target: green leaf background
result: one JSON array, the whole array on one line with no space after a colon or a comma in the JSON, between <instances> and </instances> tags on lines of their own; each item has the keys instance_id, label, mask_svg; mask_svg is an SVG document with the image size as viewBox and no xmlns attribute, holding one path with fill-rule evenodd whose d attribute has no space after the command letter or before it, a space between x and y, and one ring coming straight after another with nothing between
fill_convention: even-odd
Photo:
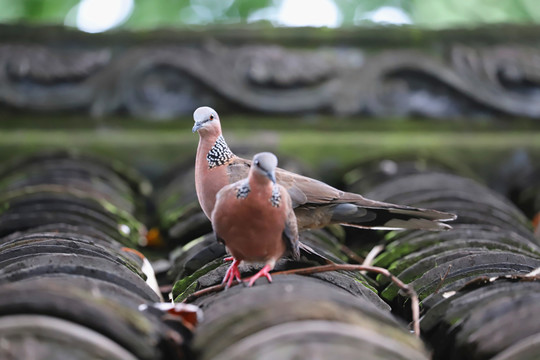
<instances>
[{"instance_id":1,"label":"green leaf background","mask_svg":"<svg viewBox=\"0 0 540 360\"><path fill-rule=\"evenodd\" d=\"M369 21L355 22L355 18L359 18L384 6L391 6L402 10L411 18L413 25L431 28L444 28L499 23L514 23L531 24L540 22L540 4L538 0L365 0L361 1L349 0L328 0L334 2L341 14L342 22L341 26L370 25ZM149 29L161 27L184 27L196 25L246 23L250 15L261 9L277 10L283 0L134 0L134 9L130 17L119 27L126 29ZM79 0L0 0L0 23L64 24L69 12L79 4Z\"/></svg>"}]
</instances>

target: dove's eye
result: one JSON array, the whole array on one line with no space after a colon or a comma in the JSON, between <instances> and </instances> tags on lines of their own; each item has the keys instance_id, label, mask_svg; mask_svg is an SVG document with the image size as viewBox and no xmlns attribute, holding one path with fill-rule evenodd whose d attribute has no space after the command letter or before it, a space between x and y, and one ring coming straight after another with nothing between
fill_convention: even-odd
<instances>
[{"instance_id":1,"label":"dove's eye","mask_svg":"<svg viewBox=\"0 0 540 360\"><path fill-rule=\"evenodd\" d=\"M214 119L214 115L210 115L209 119L212 120Z\"/></svg>"}]
</instances>

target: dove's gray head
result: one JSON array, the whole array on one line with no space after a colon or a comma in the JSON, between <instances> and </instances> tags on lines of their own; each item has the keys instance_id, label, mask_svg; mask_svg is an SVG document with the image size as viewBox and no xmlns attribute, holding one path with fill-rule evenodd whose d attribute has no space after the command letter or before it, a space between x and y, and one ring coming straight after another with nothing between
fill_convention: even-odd
<instances>
[{"instance_id":1,"label":"dove's gray head","mask_svg":"<svg viewBox=\"0 0 540 360\"><path fill-rule=\"evenodd\" d=\"M253 158L251 170L262 175L263 175L269 179L274 183L276 182L275 171L278 163L278 159L273 153L267 152L257 153Z\"/></svg>"},{"instance_id":2,"label":"dove's gray head","mask_svg":"<svg viewBox=\"0 0 540 360\"><path fill-rule=\"evenodd\" d=\"M192 129L192 133L193 132L204 130L215 131L221 133L221 130L218 113L213 109L207 106L203 106L196 109L193 114L194 121L195 123Z\"/></svg>"}]
</instances>

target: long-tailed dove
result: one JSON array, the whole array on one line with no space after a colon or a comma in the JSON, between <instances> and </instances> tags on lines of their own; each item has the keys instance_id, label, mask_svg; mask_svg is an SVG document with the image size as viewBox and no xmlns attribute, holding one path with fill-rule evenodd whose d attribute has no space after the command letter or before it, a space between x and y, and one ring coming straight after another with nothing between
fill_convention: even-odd
<instances>
[{"instance_id":1,"label":"long-tailed dove","mask_svg":"<svg viewBox=\"0 0 540 360\"><path fill-rule=\"evenodd\" d=\"M225 245L228 251L232 256L233 262L227 271L223 281L227 286L231 285L234 278L241 282L238 266L242 261L251 262L261 262L265 264L263 268L249 280L249 287L260 277L264 276L271 282L269 271L273 269L276 262L286 251L296 260L299 256L299 246L297 225L290 197L287 191L283 186L276 184L275 172L277 164L277 158L273 153L263 152L255 155L247 178L225 186L217 193L216 200L211 216L212 225L217 239Z\"/></svg>"},{"instance_id":2,"label":"long-tailed dove","mask_svg":"<svg viewBox=\"0 0 540 360\"><path fill-rule=\"evenodd\" d=\"M339 224L361 228L378 229L410 229L443 230L452 228L442 222L456 219L455 215L434 210L417 208L381 202L368 199L356 194L339 190L320 181L281 169L276 167L276 182L285 187L290 195L297 220L299 231L310 228L320 228L330 224ZM196 192L203 211L210 218L218 191L225 186L247 177L252 163L235 155L229 148L223 137L219 117L216 111L209 107L200 107L195 110L193 132L198 132L200 137L196 157L195 172Z\"/></svg>"}]
</instances>

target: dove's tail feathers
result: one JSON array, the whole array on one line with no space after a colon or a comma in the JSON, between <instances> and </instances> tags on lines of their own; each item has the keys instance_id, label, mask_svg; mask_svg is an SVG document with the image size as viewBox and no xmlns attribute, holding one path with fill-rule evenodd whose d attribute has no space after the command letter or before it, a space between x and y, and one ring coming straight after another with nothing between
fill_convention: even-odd
<instances>
[{"instance_id":1,"label":"dove's tail feathers","mask_svg":"<svg viewBox=\"0 0 540 360\"><path fill-rule=\"evenodd\" d=\"M341 203L335 205L332 211L331 222L361 228L390 230L411 229L431 230L435 231L452 229L452 227L442 222L456 220L456 215L429 209L423 209L411 207L381 203L381 206L369 206L359 205L352 203Z\"/></svg>"}]
</instances>

